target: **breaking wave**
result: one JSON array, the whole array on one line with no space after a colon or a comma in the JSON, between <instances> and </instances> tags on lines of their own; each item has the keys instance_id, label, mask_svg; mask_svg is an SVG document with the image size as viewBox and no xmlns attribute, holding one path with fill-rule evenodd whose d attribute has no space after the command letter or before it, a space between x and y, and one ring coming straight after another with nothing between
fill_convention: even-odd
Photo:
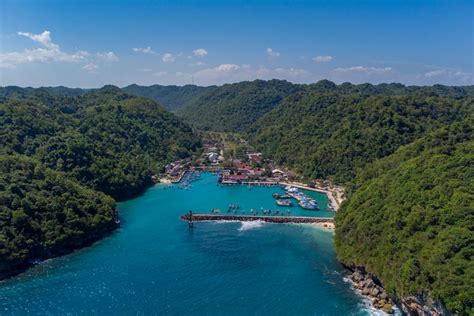
<instances>
[{"instance_id":1,"label":"breaking wave","mask_svg":"<svg viewBox=\"0 0 474 316\"><path fill-rule=\"evenodd\" d=\"M262 227L265 223L264 221L258 220L256 221L242 221L241 223L241 227L237 230L240 231L244 231L248 230Z\"/></svg>"}]
</instances>

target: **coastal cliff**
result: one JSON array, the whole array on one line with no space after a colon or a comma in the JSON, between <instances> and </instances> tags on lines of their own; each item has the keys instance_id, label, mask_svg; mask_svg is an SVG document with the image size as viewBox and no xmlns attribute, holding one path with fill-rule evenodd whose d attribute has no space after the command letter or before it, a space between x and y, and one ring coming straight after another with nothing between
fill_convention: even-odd
<instances>
[{"instance_id":1,"label":"coastal cliff","mask_svg":"<svg viewBox=\"0 0 474 316\"><path fill-rule=\"evenodd\" d=\"M360 174L355 188L336 215L335 247L338 259L348 267L364 267L365 271L378 278L386 291L404 309L413 313L442 313L441 302L451 314L470 315L474 312L474 269L472 255L474 242L473 229L473 207L474 144L472 140L472 119L440 130L414 143L399 149L396 153L373 164Z\"/></svg>"}]
</instances>

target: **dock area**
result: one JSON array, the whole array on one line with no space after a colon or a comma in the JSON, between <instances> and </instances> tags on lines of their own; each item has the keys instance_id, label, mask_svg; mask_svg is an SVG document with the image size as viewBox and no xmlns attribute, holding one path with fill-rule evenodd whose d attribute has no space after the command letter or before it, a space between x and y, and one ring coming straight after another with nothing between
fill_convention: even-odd
<instances>
[{"instance_id":1,"label":"dock area","mask_svg":"<svg viewBox=\"0 0 474 316\"><path fill-rule=\"evenodd\" d=\"M270 216L248 215L228 215L218 214L196 213L188 213L181 216L182 220L190 222L209 221L261 221L273 223L314 223L325 224L323 223L333 224L335 219L331 218L317 217L301 216Z\"/></svg>"},{"instance_id":2,"label":"dock area","mask_svg":"<svg viewBox=\"0 0 474 316\"><path fill-rule=\"evenodd\" d=\"M220 183L220 184L225 185L234 185L253 186L267 186L265 187L272 186L279 186L280 184L279 182L271 181L242 181L226 180L222 180Z\"/></svg>"}]
</instances>

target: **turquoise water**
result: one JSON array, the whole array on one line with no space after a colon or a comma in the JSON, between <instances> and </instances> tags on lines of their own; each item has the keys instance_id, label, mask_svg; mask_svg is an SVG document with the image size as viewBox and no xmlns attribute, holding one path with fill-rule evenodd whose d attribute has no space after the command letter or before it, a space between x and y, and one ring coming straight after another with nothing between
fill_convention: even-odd
<instances>
[{"instance_id":1,"label":"turquoise water","mask_svg":"<svg viewBox=\"0 0 474 316\"><path fill-rule=\"evenodd\" d=\"M203 174L189 189L181 189L175 186L158 185L150 189L142 196L119 205L122 221L121 229L92 246L66 256L46 261L18 276L0 283L0 315L45 314L101 314L127 315L131 314L204 315L363 315L368 313L363 307L362 299L353 293L348 284L343 281L344 270L336 260L332 244L332 232L305 225L231 222L223 223L196 223L194 229L189 230L186 223L179 220L179 216L191 209L195 211L207 211L212 208L226 209L228 204L235 203L246 209L277 208L271 195L280 189L257 187L217 187L215 175ZM332 216L328 211L310 212L293 207L292 214L299 215ZM326 197L318 193L311 193L322 207L326 205Z\"/></svg>"}]
</instances>

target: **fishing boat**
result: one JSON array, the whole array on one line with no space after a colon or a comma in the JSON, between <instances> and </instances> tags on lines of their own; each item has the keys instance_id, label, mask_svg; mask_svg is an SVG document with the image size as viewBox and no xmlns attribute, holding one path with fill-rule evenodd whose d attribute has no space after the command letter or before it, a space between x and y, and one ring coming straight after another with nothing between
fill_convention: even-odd
<instances>
[{"instance_id":1,"label":"fishing boat","mask_svg":"<svg viewBox=\"0 0 474 316\"><path fill-rule=\"evenodd\" d=\"M296 193L298 192L298 188L290 186L286 186L285 189L288 193Z\"/></svg>"},{"instance_id":2,"label":"fishing boat","mask_svg":"<svg viewBox=\"0 0 474 316\"><path fill-rule=\"evenodd\" d=\"M316 201L309 199L302 199L299 203L299 204L303 209L310 210L318 210L319 208L319 207Z\"/></svg>"},{"instance_id":3,"label":"fishing boat","mask_svg":"<svg viewBox=\"0 0 474 316\"><path fill-rule=\"evenodd\" d=\"M291 201L292 200L286 199L278 199L280 200L276 200L276 204L280 206L285 206L290 207L288 206L293 206L293 205Z\"/></svg>"},{"instance_id":4,"label":"fishing boat","mask_svg":"<svg viewBox=\"0 0 474 316\"><path fill-rule=\"evenodd\" d=\"M272 196L276 199L290 199L291 197L290 195L286 194L282 194L274 193Z\"/></svg>"}]
</instances>

